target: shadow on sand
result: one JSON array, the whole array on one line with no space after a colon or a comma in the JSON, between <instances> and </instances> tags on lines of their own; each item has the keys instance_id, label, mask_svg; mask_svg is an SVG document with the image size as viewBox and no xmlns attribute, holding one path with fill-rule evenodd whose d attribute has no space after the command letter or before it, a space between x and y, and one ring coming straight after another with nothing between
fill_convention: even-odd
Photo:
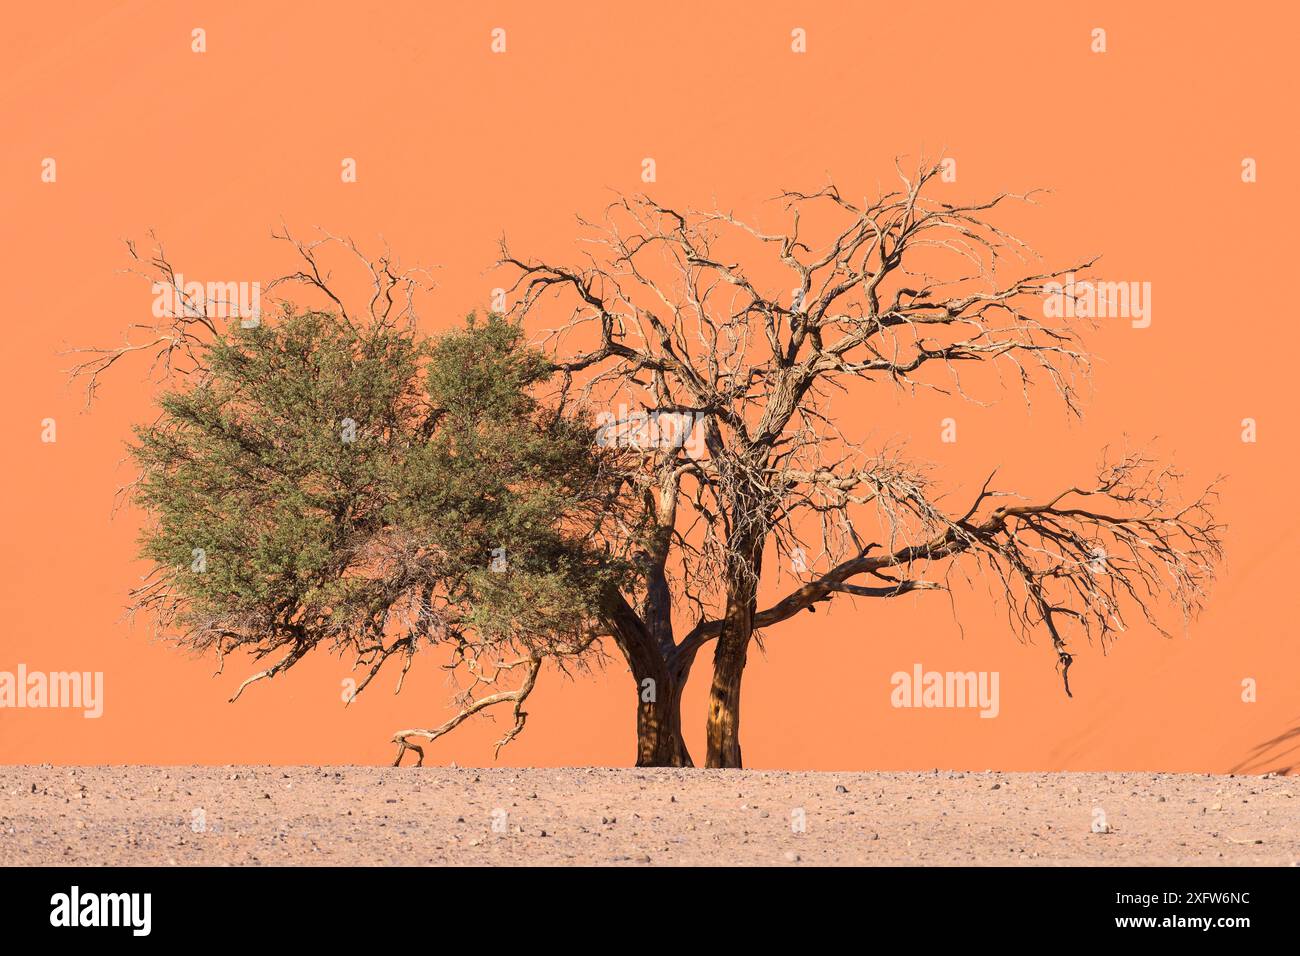
<instances>
[{"instance_id":1,"label":"shadow on sand","mask_svg":"<svg viewBox=\"0 0 1300 956\"><path fill-rule=\"evenodd\" d=\"M1231 773L1258 774L1271 772L1286 776L1300 769L1300 721L1275 737L1256 746L1245 759L1232 768Z\"/></svg>"}]
</instances>

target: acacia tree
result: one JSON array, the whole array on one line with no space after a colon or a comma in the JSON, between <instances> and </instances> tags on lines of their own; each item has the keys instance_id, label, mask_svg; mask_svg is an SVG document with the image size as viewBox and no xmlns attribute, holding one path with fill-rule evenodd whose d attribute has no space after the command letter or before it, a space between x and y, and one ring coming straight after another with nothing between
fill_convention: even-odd
<instances>
[{"instance_id":1,"label":"acacia tree","mask_svg":"<svg viewBox=\"0 0 1300 956\"><path fill-rule=\"evenodd\" d=\"M539 405L531 391L553 371L539 352L524 345L519 327L497 315L429 339L417 329L410 283L385 260L371 264L375 292L366 312L348 312L315 262L319 244L297 246L309 268L291 277L324 292L335 308L325 312L284 301L278 314L218 321L213 303L182 287L160 248L147 273L172 288L178 309L123 346L95 350L77 367L92 395L104 372L135 351L148 354L169 373L154 422L137 428L129 450L139 476L124 490L147 517L139 548L153 569L131 596L131 610L152 616L159 633L222 661L238 651L272 662L240 683L232 702L252 683L276 677L316 651L350 655L362 671L355 698L390 659L400 662L398 690L417 653L435 649L457 685L458 713L441 727L398 732L398 759L421 738L433 740L489 706L513 703L513 720L498 748L524 729L524 704L546 660L561 669L587 666L597 635L592 626L607 590L625 586L629 565L600 547L603 525L621 515L619 450L597 448L590 425Z\"/></svg>"},{"instance_id":2,"label":"acacia tree","mask_svg":"<svg viewBox=\"0 0 1300 956\"><path fill-rule=\"evenodd\" d=\"M323 297L325 309L288 307L273 330L221 330L192 300L137 341L92 353L78 368L93 393L103 371L140 351L190 382L162 399L163 420L138 434L135 454L143 473L136 498L155 520L143 543L160 579L135 597L192 646L285 653L250 681L274 676L319 646L352 650L367 669L360 691L392 657L406 670L420 648L452 647L451 669L469 673L456 714L438 727L397 732L398 757L492 706L511 705L515 722L500 743L517 735L544 660L566 670L598 661L608 638L635 678L638 766L692 766L680 719L682 692L702 648L715 644L706 731L708 767L740 767L740 689L750 646L765 630L829 602L946 589L955 578L988 579L1001 593L1013 630L1047 634L1067 693L1074 640L1110 641L1135 612L1157 629L1165 612L1191 616L1200 606L1222 550L1213 487L1182 501L1176 471L1133 451L1103 458L1096 477L1035 501L986 481L962 508L948 509L927 470L894 447L865 448L838 425L870 385L935 389L977 402L971 387L1001 386L1001 376L961 374L963 367L1013 375L1025 396L1041 381L1076 415L1089 361L1069 320L1048 320L1042 302L1056 281L1093 263L1043 268L1029 247L992 221L1013 194L962 205L927 198L941 168L931 166L871 201L852 203L835 187L780 196L789 225L767 232L724 212L676 211L645 197L619 199L600 224L584 224L593 250L579 266L516 258L503 242L500 266L514 270L511 316L429 343L416 333L415 275L333 237L294 245L305 267L285 278ZM366 310L350 311L317 257L322 244L346 246L368 269L373 292ZM183 572L199 537L229 553L223 577L197 581ZM329 429L360 406L368 440L340 450ZM177 275L159 249L149 275L174 284ZM520 329L534 325L547 360L522 345ZM500 548L511 556L499 574L488 563ZM761 584L780 595L760 607ZM276 493L248 490L257 475Z\"/></svg>"},{"instance_id":3,"label":"acacia tree","mask_svg":"<svg viewBox=\"0 0 1300 956\"><path fill-rule=\"evenodd\" d=\"M630 441L642 460L627 479L637 490L646 542L637 592L619 594L605 627L634 668L657 681L658 701L645 721L660 735L649 763L690 764L678 731L681 690L702 647L715 643L706 732L708 767L740 767L741 684L751 642L764 630L844 595L876 599L946 587L952 574L979 574L997 582L1014 627L1027 634L1040 628L1049 638L1068 695L1071 640L1111 640L1134 609L1157 628L1162 610L1190 615L1199 608L1221 553L1220 529L1213 517L1214 486L1181 503L1175 471L1130 451L1104 458L1095 478L1036 502L986 481L964 508L946 511L926 471L893 449L863 449L837 426L856 383L935 389L969 399L963 365L1010 372L1028 397L1031 383L1045 380L1074 415L1089 362L1070 320L1048 320L1044 300L1067 273L1084 274L1094 259L1057 269L1042 267L1030 247L993 222L998 207L1033 196L1002 194L968 205L929 198L942 166L922 166L912 179L899 170L900 187L858 204L831 184L814 193L784 192L787 227L768 232L722 211L675 210L646 197L619 199L599 224L583 223L592 250L579 265L517 258L503 241L499 265L515 270L513 315L551 328L543 340L562 377L557 399L565 406L612 414L623 424L670 415L699 429L701 441ZM759 585L778 558L797 572L785 595L760 608Z\"/></svg>"}]
</instances>

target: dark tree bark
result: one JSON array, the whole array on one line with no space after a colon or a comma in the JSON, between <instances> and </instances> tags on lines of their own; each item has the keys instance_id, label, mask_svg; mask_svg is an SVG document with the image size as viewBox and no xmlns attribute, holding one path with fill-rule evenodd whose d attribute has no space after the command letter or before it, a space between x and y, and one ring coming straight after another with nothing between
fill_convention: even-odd
<instances>
[{"instance_id":1,"label":"dark tree bark","mask_svg":"<svg viewBox=\"0 0 1300 956\"><path fill-rule=\"evenodd\" d=\"M735 620L733 629L724 630L715 649L713 681L711 685L706 730L707 746L706 767L740 769L743 765L739 736L741 683L747 657L749 624L742 620Z\"/></svg>"},{"instance_id":2,"label":"dark tree bark","mask_svg":"<svg viewBox=\"0 0 1300 956\"><path fill-rule=\"evenodd\" d=\"M740 717L741 687L749 644L753 636L757 596L757 582L761 569L762 547L760 539L741 542L732 551L734 558L729 563L727 575L727 603L721 631L715 647L713 679L711 683L706 729L706 766L710 768L742 768L743 764L740 742Z\"/></svg>"},{"instance_id":3,"label":"dark tree bark","mask_svg":"<svg viewBox=\"0 0 1300 956\"><path fill-rule=\"evenodd\" d=\"M610 593L606 600L606 612L609 628L634 677L637 703L637 766L694 767L682 734L681 699L693 654L680 660L672 643L670 622L659 618L668 614L668 607L651 607L638 614L619 593Z\"/></svg>"},{"instance_id":4,"label":"dark tree bark","mask_svg":"<svg viewBox=\"0 0 1300 956\"><path fill-rule=\"evenodd\" d=\"M681 699L685 684L684 675L679 679L665 669L658 678L648 678L655 683L648 689L643 676L637 679L638 706L637 717L637 754L636 765L642 767L694 767L682 733ZM648 690L653 694L647 699Z\"/></svg>"}]
</instances>

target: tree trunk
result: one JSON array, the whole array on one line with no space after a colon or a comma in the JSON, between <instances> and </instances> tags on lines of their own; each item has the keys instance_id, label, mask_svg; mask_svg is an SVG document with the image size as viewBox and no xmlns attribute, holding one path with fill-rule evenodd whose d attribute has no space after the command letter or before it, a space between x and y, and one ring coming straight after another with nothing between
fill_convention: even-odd
<instances>
[{"instance_id":1,"label":"tree trunk","mask_svg":"<svg viewBox=\"0 0 1300 956\"><path fill-rule=\"evenodd\" d=\"M638 710L637 715L637 767L694 767L682 734L681 699L685 681L662 673L657 677L648 677L655 683L647 685L647 675L637 675Z\"/></svg>"},{"instance_id":2,"label":"tree trunk","mask_svg":"<svg viewBox=\"0 0 1300 956\"><path fill-rule=\"evenodd\" d=\"M737 626L732 629L730 620L719 638L715 650L713 679L710 691L706 736L707 740L706 766L710 768L743 768L740 741L740 716L741 684L747 657L748 644L752 631L749 615L745 615L746 620L736 622Z\"/></svg>"},{"instance_id":3,"label":"tree trunk","mask_svg":"<svg viewBox=\"0 0 1300 956\"><path fill-rule=\"evenodd\" d=\"M681 716L681 699L690 665L690 660L678 661L665 651L671 649L671 644L666 648L654 635L666 626L659 621L653 630L639 617L619 594L612 592L607 596L606 610L613 637L623 654L634 677L637 706L637 766L694 767L682 735Z\"/></svg>"},{"instance_id":4,"label":"tree trunk","mask_svg":"<svg viewBox=\"0 0 1300 956\"><path fill-rule=\"evenodd\" d=\"M748 647L753 634L753 620L756 608L756 584L761 568L761 542L750 542L747 547L735 551L741 557L729 571L727 604L723 627L715 647L713 680L711 685L706 732L707 745L706 768L743 768L740 742L740 707L742 678L747 659Z\"/></svg>"}]
</instances>

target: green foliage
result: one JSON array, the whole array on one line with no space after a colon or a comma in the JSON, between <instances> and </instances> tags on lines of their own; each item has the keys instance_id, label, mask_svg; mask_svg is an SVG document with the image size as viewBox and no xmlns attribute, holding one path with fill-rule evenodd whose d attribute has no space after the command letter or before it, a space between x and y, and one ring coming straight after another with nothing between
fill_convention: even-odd
<instances>
[{"instance_id":1,"label":"green foliage","mask_svg":"<svg viewBox=\"0 0 1300 956\"><path fill-rule=\"evenodd\" d=\"M324 641L366 655L402 640L480 648L523 647L542 653L565 654L574 648L608 588L628 572L604 553L595 531L610 502L612 486L587 426L540 406L533 393L552 371L540 354L524 346L519 328L497 315L433 339L379 325L359 329L335 313L286 311L276 323L231 329L207 346L203 374L193 385L163 394L157 422L137 429L131 452L141 472L134 498L152 518L141 539L142 554L157 564L155 583L141 592L139 604L156 611L183 641L199 648L248 646L261 653L285 646L294 659ZM207 568L191 569L200 548Z\"/></svg>"}]
</instances>

